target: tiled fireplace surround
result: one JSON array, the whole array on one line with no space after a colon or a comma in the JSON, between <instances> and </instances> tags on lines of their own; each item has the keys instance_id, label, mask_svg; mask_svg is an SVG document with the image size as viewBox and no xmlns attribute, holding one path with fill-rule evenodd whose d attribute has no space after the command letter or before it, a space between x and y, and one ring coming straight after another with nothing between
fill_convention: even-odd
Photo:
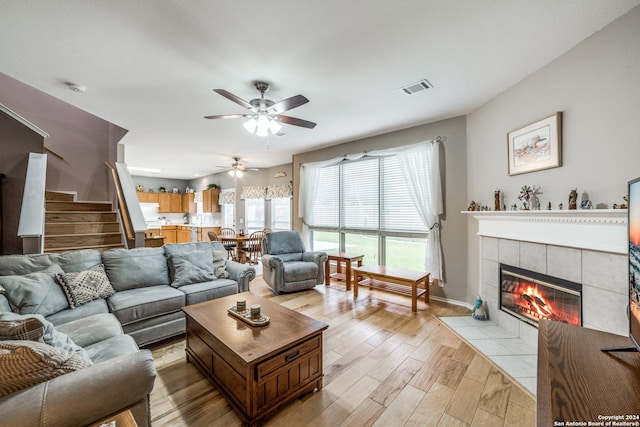
<instances>
[{"instance_id":1,"label":"tiled fireplace surround","mask_svg":"<svg viewBox=\"0 0 640 427\"><path fill-rule=\"evenodd\" d=\"M441 319L535 396L536 391L537 341L538 329L499 309L499 264L503 263L583 284L583 326L623 335L628 335L626 312L627 300L627 212L622 210L592 210L588 211L530 211L466 212L478 220L480 296L488 306L489 322L476 321L470 318L449 317Z\"/></svg>"},{"instance_id":2,"label":"tiled fireplace surround","mask_svg":"<svg viewBox=\"0 0 640 427\"><path fill-rule=\"evenodd\" d=\"M533 343L537 343L537 329L499 310L499 262L583 284L583 326L623 335L628 335L628 324L626 310L628 300L626 211L616 210L594 210L589 211L517 211L474 213L478 223L480 243L480 296L487 304L490 319L499 326L516 334L521 338Z\"/></svg>"}]
</instances>

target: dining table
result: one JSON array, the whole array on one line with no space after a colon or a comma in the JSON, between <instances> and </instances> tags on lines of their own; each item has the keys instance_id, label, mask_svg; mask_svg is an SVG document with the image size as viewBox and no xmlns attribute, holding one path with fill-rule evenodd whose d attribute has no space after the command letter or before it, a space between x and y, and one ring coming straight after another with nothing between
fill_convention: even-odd
<instances>
[{"instance_id":1,"label":"dining table","mask_svg":"<svg viewBox=\"0 0 640 427\"><path fill-rule=\"evenodd\" d=\"M224 243L231 242L236 244L235 253L235 261L242 263L247 263L247 252L243 250L246 242L250 240L250 235L246 234L237 234L233 236L220 236L220 240Z\"/></svg>"}]
</instances>

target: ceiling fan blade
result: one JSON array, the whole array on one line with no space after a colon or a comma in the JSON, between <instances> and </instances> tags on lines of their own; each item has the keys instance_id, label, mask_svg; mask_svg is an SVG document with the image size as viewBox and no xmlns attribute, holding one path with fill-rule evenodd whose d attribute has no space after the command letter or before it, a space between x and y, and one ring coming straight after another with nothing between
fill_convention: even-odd
<instances>
[{"instance_id":1,"label":"ceiling fan blade","mask_svg":"<svg viewBox=\"0 0 640 427\"><path fill-rule=\"evenodd\" d=\"M231 114L227 115L218 115L204 116L204 118L209 119L229 119L236 118L249 117L252 115L248 114Z\"/></svg>"},{"instance_id":2,"label":"ceiling fan blade","mask_svg":"<svg viewBox=\"0 0 640 427\"><path fill-rule=\"evenodd\" d=\"M307 128L312 129L316 126L316 123L301 119L289 116L279 115L275 115L274 118L276 120L286 124L298 126Z\"/></svg>"},{"instance_id":3,"label":"ceiling fan blade","mask_svg":"<svg viewBox=\"0 0 640 427\"><path fill-rule=\"evenodd\" d=\"M213 91L230 100L248 109L253 109L253 106L248 102L229 92L223 89L213 89Z\"/></svg>"},{"instance_id":4,"label":"ceiling fan blade","mask_svg":"<svg viewBox=\"0 0 640 427\"><path fill-rule=\"evenodd\" d=\"M297 95L292 97L285 99L272 105L268 110L275 114L279 114L292 109L296 108L309 102L307 98L302 95Z\"/></svg>"}]
</instances>

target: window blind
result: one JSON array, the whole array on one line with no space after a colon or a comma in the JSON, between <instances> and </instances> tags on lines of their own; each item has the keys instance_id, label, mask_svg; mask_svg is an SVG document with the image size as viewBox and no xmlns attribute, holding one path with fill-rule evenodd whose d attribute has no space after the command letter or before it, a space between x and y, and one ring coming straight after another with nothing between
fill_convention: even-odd
<instances>
[{"instance_id":1,"label":"window blind","mask_svg":"<svg viewBox=\"0 0 640 427\"><path fill-rule=\"evenodd\" d=\"M342 210L343 226L347 228L368 229L379 229L379 162L377 158L369 158L367 159L345 163L342 166L342 174L343 178L342 189Z\"/></svg>"},{"instance_id":2,"label":"window blind","mask_svg":"<svg viewBox=\"0 0 640 427\"><path fill-rule=\"evenodd\" d=\"M423 233L428 231L422 222L412 202L409 192L402 176L399 161L396 156L366 158L323 168L319 172L319 184L314 205L314 223L310 225L314 227L394 232Z\"/></svg>"}]
</instances>

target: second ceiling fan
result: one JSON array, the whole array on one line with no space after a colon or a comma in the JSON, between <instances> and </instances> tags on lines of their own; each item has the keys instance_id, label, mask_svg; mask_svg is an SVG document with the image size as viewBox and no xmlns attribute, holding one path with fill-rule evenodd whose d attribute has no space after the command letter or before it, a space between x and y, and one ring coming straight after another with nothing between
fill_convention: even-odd
<instances>
[{"instance_id":1,"label":"second ceiling fan","mask_svg":"<svg viewBox=\"0 0 640 427\"><path fill-rule=\"evenodd\" d=\"M242 177L245 172L250 171L257 171L260 169L252 168L247 168L243 166L240 162L240 158L238 157L233 157L234 162L231 164L231 168L227 170L228 174L235 177ZM226 166L216 166L222 168L226 168Z\"/></svg>"},{"instance_id":2,"label":"second ceiling fan","mask_svg":"<svg viewBox=\"0 0 640 427\"><path fill-rule=\"evenodd\" d=\"M243 124L250 133L254 133L259 136L265 136L277 134L281 127L279 123L297 126L311 129L315 127L316 123L310 121L280 114L310 102L307 98L302 95L298 95L290 97L278 102L273 101L264 97L264 95L269 89L269 84L261 81L257 81L253 84L260 93L260 97L247 102L243 99L223 89L212 89L217 93L226 98L249 110L249 113L241 114L215 115L205 116L206 119L250 118Z\"/></svg>"}]
</instances>

